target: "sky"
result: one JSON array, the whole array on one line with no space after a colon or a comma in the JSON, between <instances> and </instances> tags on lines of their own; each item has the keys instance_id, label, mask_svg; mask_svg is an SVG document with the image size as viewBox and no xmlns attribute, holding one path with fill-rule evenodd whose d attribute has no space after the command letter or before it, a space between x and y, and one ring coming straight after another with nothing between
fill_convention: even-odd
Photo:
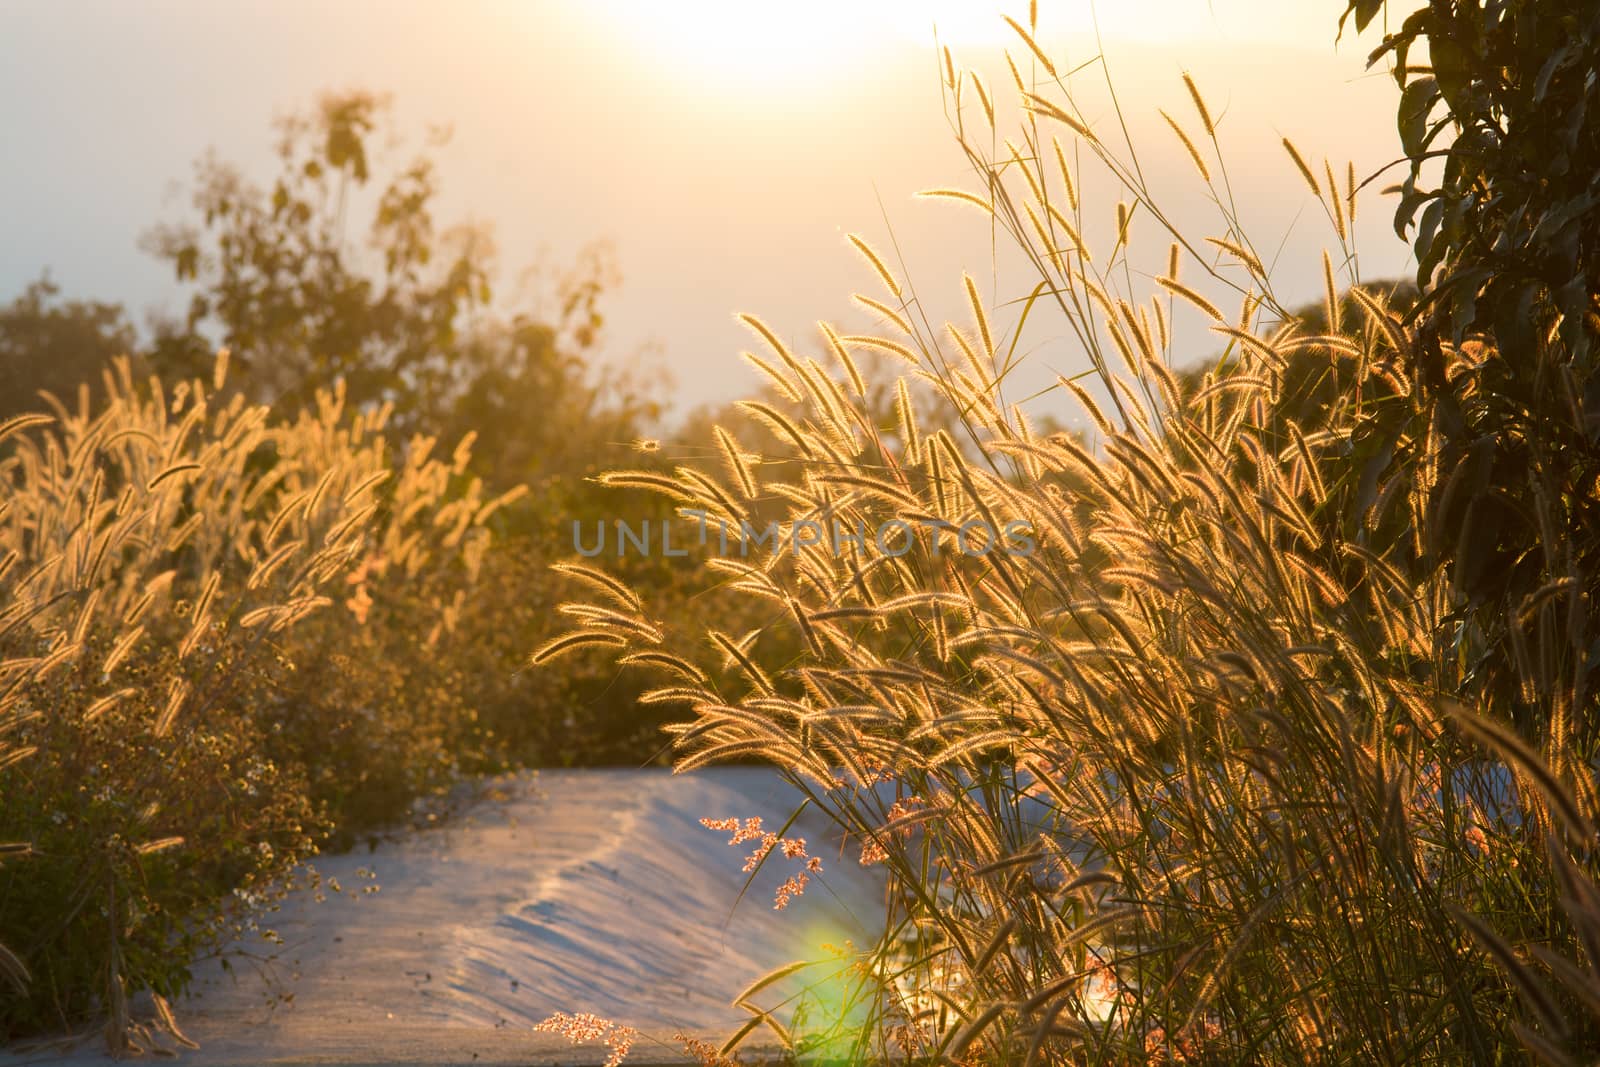
<instances>
[{"instance_id":1,"label":"sky","mask_svg":"<svg viewBox=\"0 0 1600 1067\"><path fill-rule=\"evenodd\" d=\"M668 400L677 411L736 398L755 384L737 353L753 344L734 313L752 311L802 343L820 318L852 324L851 292L874 290L873 276L844 240L852 232L903 255L928 306L957 308L963 269L982 279L996 300L1010 295L1008 265L991 257L991 230L976 213L912 195L921 189L972 183L943 111L935 37L992 86L1009 84L999 50L1017 43L1000 12L1027 20L1027 3L991 8L980 0L820 0L781 4L750 0L460 2L253 0L6 0L0 4L0 121L7 159L0 181L0 301L48 270L69 297L124 301L141 322L149 311L178 311L183 301L166 268L139 250L139 236L157 222L183 220L193 163L209 150L264 179L272 172L273 117L309 107L326 89L365 88L393 94L395 129L418 145L430 127L448 126L452 137L440 153L441 219L491 224L507 299L528 266L562 267L597 240L612 248L622 280L607 302L607 357L664 366L675 382ZM1216 232L1216 211L1186 179L1190 163L1155 109L1195 122L1180 75L1190 70L1219 118L1237 202L1259 247L1278 249L1278 288L1295 301L1321 293L1320 250L1334 238L1279 144L1286 135L1317 161L1354 162L1362 178L1398 157L1393 80L1364 68L1377 31L1335 44L1340 3L1269 0L1042 0L1038 39L1066 67L1101 54L1135 141L1180 228ZM1408 258L1389 225L1390 207L1370 196L1356 227L1362 276L1403 274ZM1037 380L1082 368L1067 338L1040 337ZM1111 217L1116 191L1085 189L1085 203ZM1209 354L1205 335L1181 337L1195 361ZM1115 122L1102 93L1097 119Z\"/></svg>"}]
</instances>

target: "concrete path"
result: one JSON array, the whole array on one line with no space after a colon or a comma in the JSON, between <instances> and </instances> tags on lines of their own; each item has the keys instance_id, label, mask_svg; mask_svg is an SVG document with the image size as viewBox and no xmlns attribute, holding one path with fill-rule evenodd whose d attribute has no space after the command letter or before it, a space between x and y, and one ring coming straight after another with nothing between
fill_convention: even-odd
<instances>
[{"instance_id":1,"label":"concrete path","mask_svg":"<svg viewBox=\"0 0 1600 1067\"><path fill-rule=\"evenodd\" d=\"M317 863L345 889L321 903L299 893L265 921L286 941L258 963L235 959L231 976L214 963L203 966L178 1021L202 1049L182 1052L177 1062L189 1067L283 1064L597 1064L608 1056L604 1046L577 1046L530 1028L556 1011L589 1012L642 1031L628 1065L685 1062L672 1036L679 1031L720 1039L749 1016L728 1001L752 979L792 960L827 958L826 944L870 943L882 922L883 882L815 818L803 818L787 834L804 837L825 868L785 910L773 910L776 887L803 867L775 853L741 900L750 845L728 847L728 834L703 828L700 818L761 817L769 830L779 830L798 803L791 788L765 769L726 768L682 776L655 770L555 770L513 780L510 797L482 801L445 825ZM104 1064L96 1050L0 1056L0 1063ZM806 984L804 971L784 988Z\"/></svg>"}]
</instances>

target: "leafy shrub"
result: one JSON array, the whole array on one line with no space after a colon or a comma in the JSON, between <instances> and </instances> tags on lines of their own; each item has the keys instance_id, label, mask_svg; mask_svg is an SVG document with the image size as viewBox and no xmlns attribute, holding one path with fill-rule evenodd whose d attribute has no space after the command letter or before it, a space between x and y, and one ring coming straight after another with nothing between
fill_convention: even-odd
<instances>
[{"instance_id":1,"label":"leafy shrub","mask_svg":"<svg viewBox=\"0 0 1600 1067\"><path fill-rule=\"evenodd\" d=\"M659 413L655 378L623 363L600 361L604 296L620 282L614 258L604 244L586 246L573 263L500 311L492 290L498 279L492 236L485 225L448 224L436 217L441 181L434 155L437 132L412 159L399 158L387 97L358 90L324 94L308 112L291 114L278 124L277 165L267 184L259 186L237 167L208 155L196 166L191 220L160 225L146 235L145 247L169 266L190 298L182 321L161 323L144 356L154 370L185 376L220 343L233 352L233 383L250 397L291 412L337 382L357 409L390 403L389 430L400 441L420 432L449 442L477 434L471 465L497 492L525 483L540 491L583 470L603 443L628 440ZM86 333L88 308L71 305L43 318L55 337L72 325ZM39 330L39 311L21 304L11 317L18 328ZM39 377L22 359L17 380ZM8 355L0 343L0 375Z\"/></svg>"},{"instance_id":2,"label":"leafy shrub","mask_svg":"<svg viewBox=\"0 0 1600 1067\"><path fill-rule=\"evenodd\" d=\"M1459 614L1451 623L1477 689L1532 736L1577 729L1579 751L1591 759L1600 743L1600 716L1573 713L1592 701L1600 676L1587 605L1600 595L1600 498L1593 481L1600 455L1600 209L1594 183L1600 148L1594 115L1600 108L1600 12L1541 0L1509 6L1470 0L1442 0L1410 13L1373 54L1373 63L1387 59L1402 91L1396 116L1409 171L1397 189L1396 232L1413 240L1422 298L1407 317L1411 339L1396 355L1409 386L1393 403L1374 406L1358 434L1371 469L1363 479L1373 492L1408 484L1418 463L1436 463L1452 475L1433 484L1430 506L1419 515L1423 550L1450 571ZM1363 26L1384 7L1380 0L1353 0L1345 12ZM1429 439L1425 457L1384 442Z\"/></svg>"},{"instance_id":3,"label":"leafy shrub","mask_svg":"<svg viewBox=\"0 0 1600 1067\"><path fill-rule=\"evenodd\" d=\"M128 1039L127 996L142 989L168 999L183 988L191 961L225 935L250 927L286 884L282 875L313 854L329 823L362 803L354 794L320 787L332 759L352 773L436 747L441 718L460 706L441 699L434 717L420 720L403 700L376 745L342 744L330 722L309 725L327 676L300 666L324 662L362 631L344 618L364 613L376 559L389 569L386 585L415 584L441 599L393 618L413 635L448 627L450 603L469 583L495 503L462 476L465 449L444 463L419 439L397 463L382 432L383 411L347 416L337 391L319 395L315 408L278 422L239 395L222 393L224 357L210 393L202 382L135 384L125 361L106 375L104 402L8 422L0 528L0 669L14 761L3 768L0 839L29 842L31 854L0 869L0 936L33 974L25 996L0 1003L0 1025L9 1036L110 1016L114 1046ZM428 777L425 769L405 783L413 791Z\"/></svg>"},{"instance_id":4,"label":"leafy shrub","mask_svg":"<svg viewBox=\"0 0 1600 1067\"><path fill-rule=\"evenodd\" d=\"M11 303L0 308L0 420L40 408L39 390L59 395L73 395L80 382L93 380L109 359L135 351L136 339L122 307L108 303L59 300L59 286L46 275L26 287Z\"/></svg>"}]
</instances>

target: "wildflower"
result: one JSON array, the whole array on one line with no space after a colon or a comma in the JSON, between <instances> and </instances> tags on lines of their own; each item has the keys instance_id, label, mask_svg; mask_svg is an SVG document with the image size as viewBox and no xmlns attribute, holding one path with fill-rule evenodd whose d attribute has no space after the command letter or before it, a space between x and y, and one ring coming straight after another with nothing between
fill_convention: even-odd
<instances>
[{"instance_id":1,"label":"wildflower","mask_svg":"<svg viewBox=\"0 0 1600 1067\"><path fill-rule=\"evenodd\" d=\"M924 1027L913 1021L901 1021L890 1027L887 1032L887 1039L907 1054L916 1054L930 1047L932 1043L932 1034Z\"/></svg>"},{"instance_id":2,"label":"wildflower","mask_svg":"<svg viewBox=\"0 0 1600 1067\"><path fill-rule=\"evenodd\" d=\"M742 869L744 873L754 872L775 848L779 849L785 858L804 862L805 872L791 877L778 889L775 906L779 910L783 909L791 898L801 894L810 874L821 874L823 869L820 858L809 855L805 838L785 838L765 830L761 817L752 817L741 821L732 817L720 819L701 818L700 823L707 828L730 833L729 846L737 846L753 840L759 841L746 860Z\"/></svg>"},{"instance_id":3,"label":"wildflower","mask_svg":"<svg viewBox=\"0 0 1600 1067\"><path fill-rule=\"evenodd\" d=\"M386 570L387 564L386 558L380 554L374 554L365 558L346 575L345 580L348 585L356 586L364 584L369 576L380 575Z\"/></svg>"},{"instance_id":4,"label":"wildflower","mask_svg":"<svg viewBox=\"0 0 1600 1067\"><path fill-rule=\"evenodd\" d=\"M869 789L880 783L894 780L894 771L885 764L870 757L862 759L862 766L865 773L858 777L862 788Z\"/></svg>"},{"instance_id":5,"label":"wildflower","mask_svg":"<svg viewBox=\"0 0 1600 1067\"><path fill-rule=\"evenodd\" d=\"M710 829L733 832L733 836L729 841L730 846L737 846L747 841L765 836L762 817L753 817L745 820L742 826L737 818L715 819L701 818L700 823Z\"/></svg>"},{"instance_id":6,"label":"wildflower","mask_svg":"<svg viewBox=\"0 0 1600 1067\"><path fill-rule=\"evenodd\" d=\"M1212 1046L1221 1036L1221 1026L1213 1019L1204 1019L1182 1029L1176 1036L1169 1037L1164 1028L1156 1026L1145 1034L1145 1052L1151 1063L1161 1064L1175 1063L1184 1064L1202 1062L1208 1058L1208 1046Z\"/></svg>"},{"instance_id":7,"label":"wildflower","mask_svg":"<svg viewBox=\"0 0 1600 1067\"><path fill-rule=\"evenodd\" d=\"M763 862L772 848L779 840L776 835L766 834L759 845L755 848L747 859L742 870L746 873L753 871Z\"/></svg>"},{"instance_id":8,"label":"wildflower","mask_svg":"<svg viewBox=\"0 0 1600 1067\"><path fill-rule=\"evenodd\" d=\"M896 800L886 814L886 824L891 824L914 813L925 803L920 797L913 795ZM875 840L863 841L859 863L863 865L870 865L882 862L887 859L887 852L881 843ZM910 825L895 828L902 837L909 838L912 832Z\"/></svg>"},{"instance_id":9,"label":"wildflower","mask_svg":"<svg viewBox=\"0 0 1600 1067\"><path fill-rule=\"evenodd\" d=\"M678 1031L673 1037L683 1046L685 1053L693 1058L695 1062L703 1067L733 1067L735 1061L723 1056L715 1046L708 1042Z\"/></svg>"},{"instance_id":10,"label":"wildflower","mask_svg":"<svg viewBox=\"0 0 1600 1067\"><path fill-rule=\"evenodd\" d=\"M807 874L801 873L792 876L779 887L775 897L774 910L782 910L786 908L790 900L803 894L804 889L809 880Z\"/></svg>"},{"instance_id":11,"label":"wildflower","mask_svg":"<svg viewBox=\"0 0 1600 1067\"><path fill-rule=\"evenodd\" d=\"M1156 1026L1145 1034L1145 1054L1158 1062L1165 1057L1166 1034L1164 1028Z\"/></svg>"},{"instance_id":12,"label":"wildflower","mask_svg":"<svg viewBox=\"0 0 1600 1067\"><path fill-rule=\"evenodd\" d=\"M610 1051L604 1067L616 1067L625 1059L639 1035L637 1029L607 1020L591 1013L573 1013L557 1012L533 1027L534 1031L556 1033L566 1037L574 1044L595 1041L603 1043Z\"/></svg>"},{"instance_id":13,"label":"wildflower","mask_svg":"<svg viewBox=\"0 0 1600 1067\"><path fill-rule=\"evenodd\" d=\"M357 587L353 595L345 601L345 605L355 617L359 625L365 625L373 602L364 583Z\"/></svg>"},{"instance_id":14,"label":"wildflower","mask_svg":"<svg viewBox=\"0 0 1600 1067\"><path fill-rule=\"evenodd\" d=\"M1114 968L1108 961L1096 956L1086 976L1080 994L1081 1002L1085 1011L1102 1020L1109 1020L1122 1008L1130 1007L1133 1000L1132 993L1124 984Z\"/></svg>"},{"instance_id":15,"label":"wildflower","mask_svg":"<svg viewBox=\"0 0 1600 1067\"><path fill-rule=\"evenodd\" d=\"M889 810L886 821L891 823L912 814L925 803L919 796L910 795L896 801Z\"/></svg>"}]
</instances>

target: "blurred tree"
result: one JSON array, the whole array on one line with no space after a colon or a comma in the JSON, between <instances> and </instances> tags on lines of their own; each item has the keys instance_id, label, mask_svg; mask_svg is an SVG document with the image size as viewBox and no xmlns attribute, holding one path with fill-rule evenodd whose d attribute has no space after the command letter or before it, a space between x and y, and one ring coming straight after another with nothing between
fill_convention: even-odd
<instances>
[{"instance_id":1,"label":"blurred tree","mask_svg":"<svg viewBox=\"0 0 1600 1067\"><path fill-rule=\"evenodd\" d=\"M72 405L80 383L98 383L100 369L114 356L133 352L137 339L119 304L58 300L59 287L46 275L31 284L9 304L0 309L0 421L22 412L48 410L39 392L47 391Z\"/></svg>"},{"instance_id":2,"label":"blurred tree","mask_svg":"<svg viewBox=\"0 0 1600 1067\"><path fill-rule=\"evenodd\" d=\"M452 441L476 432L475 466L494 485L573 479L604 463L604 444L626 443L661 413L651 377L603 365L596 359L604 322L599 301L619 280L606 248L592 245L554 284L554 307L504 313L493 306L494 247L486 228L462 226L442 228L436 223L437 171L427 150L400 167L373 149L387 125L388 101L369 92L324 95L315 110L279 122L278 173L266 190L250 183L236 167L209 156L199 163L193 203L200 221L157 227L146 236L147 247L193 289L185 319L158 329L151 362L180 373L219 343L231 348L238 383L256 399L294 407L340 378L356 406L393 403L396 433L426 432ZM435 133L427 149L443 143Z\"/></svg>"},{"instance_id":3,"label":"blurred tree","mask_svg":"<svg viewBox=\"0 0 1600 1067\"><path fill-rule=\"evenodd\" d=\"M147 248L172 266L179 281L194 285L184 326L188 335L205 335L232 350L239 383L259 399L297 405L342 377L354 404L394 401L400 426L422 422L448 389L462 332L490 299L491 246L485 234L464 228L440 232L434 223L435 167L425 154L385 175L368 148L387 110L386 99L364 91L324 96L314 113L281 120L277 175L266 190L251 184L237 168L210 155L199 163L194 201L201 223L159 226L146 237ZM363 231L353 240L351 216L364 209L370 215ZM184 333L173 331L167 344L178 350Z\"/></svg>"},{"instance_id":4,"label":"blurred tree","mask_svg":"<svg viewBox=\"0 0 1600 1067\"><path fill-rule=\"evenodd\" d=\"M584 248L576 264L554 281L554 308L538 307L506 317L483 316L458 347L454 390L433 417L443 436L449 439L476 432L482 452L475 469L494 485L530 484L536 491L550 492L555 481L563 481L569 496L586 491L578 479L631 460L628 449L663 413L662 397L671 383L663 372L611 364L592 358L601 345L603 322L599 300L620 281L609 247L599 244Z\"/></svg>"}]
</instances>

